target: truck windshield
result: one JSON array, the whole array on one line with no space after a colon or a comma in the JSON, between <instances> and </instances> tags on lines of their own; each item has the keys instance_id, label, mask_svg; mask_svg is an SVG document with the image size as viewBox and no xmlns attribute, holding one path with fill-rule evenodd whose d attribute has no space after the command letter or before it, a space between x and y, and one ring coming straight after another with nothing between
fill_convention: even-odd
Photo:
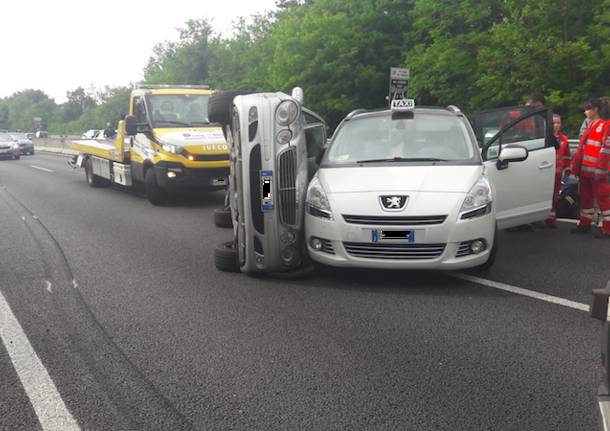
<instances>
[{"instance_id":1,"label":"truck windshield","mask_svg":"<svg viewBox=\"0 0 610 431\"><path fill-rule=\"evenodd\" d=\"M474 162L476 153L474 144L463 121L459 117L448 115L438 115L416 112L413 119L392 119L388 112L375 115L353 119L344 123L338 131L329 149L327 161L333 164L366 163L435 162Z\"/></svg>"},{"instance_id":2,"label":"truck windshield","mask_svg":"<svg viewBox=\"0 0 610 431\"><path fill-rule=\"evenodd\" d=\"M166 95L152 95L148 96L148 105L151 117L151 121L154 128L171 128L188 127L208 124L208 95L196 94L183 94L175 95L170 94Z\"/></svg>"}]
</instances>

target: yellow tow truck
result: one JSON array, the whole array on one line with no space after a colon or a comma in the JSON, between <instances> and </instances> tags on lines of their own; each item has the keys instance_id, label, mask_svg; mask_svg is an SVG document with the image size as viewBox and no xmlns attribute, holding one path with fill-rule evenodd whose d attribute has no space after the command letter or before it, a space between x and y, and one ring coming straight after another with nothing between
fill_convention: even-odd
<instances>
[{"instance_id":1,"label":"yellow tow truck","mask_svg":"<svg viewBox=\"0 0 610 431\"><path fill-rule=\"evenodd\" d=\"M139 85L131 94L128 117L118 122L117 130L112 133L101 133L95 138L70 141L70 146L78 152L72 166L84 168L88 184L93 187L103 187L114 183L127 187L142 185L151 203L157 205L164 204L173 191L180 190L196 193L226 188L229 169L229 152L220 126L209 122L208 115L208 99L212 92L207 86L149 85Z\"/></svg>"}]
</instances>

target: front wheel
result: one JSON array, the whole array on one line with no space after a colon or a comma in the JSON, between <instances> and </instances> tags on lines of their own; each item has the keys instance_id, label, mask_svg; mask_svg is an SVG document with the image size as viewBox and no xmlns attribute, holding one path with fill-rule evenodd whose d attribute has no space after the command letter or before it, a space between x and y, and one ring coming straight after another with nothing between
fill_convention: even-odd
<instances>
[{"instance_id":1,"label":"front wheel","mask_svg":"<svg viewBox=\"0 0 610 431\"><path fill-rule=\"evenodd\" d=\"M13 156L14 160L19 160L20 159L20 155L17 155Z\"/></svg>"},{"instance_id":2,"label":"front wheel","mask_svg":"<svg viewBox=\"0 0 610 431\"><path fill-rule=\"evenodd\" d=\"M144 183L147 196L151 204L156 205L164 205L167 201L167 192L162 188L158 185L154 171L154 168L151 167L146 171L145 176L145 181Z\"/></svg>"}]
</instances>

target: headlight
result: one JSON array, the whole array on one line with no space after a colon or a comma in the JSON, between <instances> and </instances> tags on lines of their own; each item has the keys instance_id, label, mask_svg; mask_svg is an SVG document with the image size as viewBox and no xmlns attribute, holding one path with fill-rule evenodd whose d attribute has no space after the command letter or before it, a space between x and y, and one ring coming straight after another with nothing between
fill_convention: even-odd
<instances>
[{"instance_id":1,"label":"headlight","mask_svg":"<svg viewBox=\"0 0 610 431\"><path fill-rule=\"evenodd\" d=\"M487 179L483 176L481 176L468 193L460 209L460 219L469 219L487 214L491 211L492 195L491 187Z\"/></svg>"},{"instance_id":2,"label":"headlight","mask_svg":"<svg viewBox=\"0 0 610 431\"><path fill-rule=\"evenodd\" d=\"M284 129L279 132L278 133L276 138L278 143L283 145L289 143L292 138L292 132L288 129Z\"/></svg>"},{"instance_id":3,"label":"headlight","mask_svg":"<svg viewBox=\"0 0 610 431\"><path fill-rule=\"evenodd\" d=\"M296 120L299 110L298 106L294 101L290 100L285 100L278 105L276 112L276 120L279 125L284 126L288 126Z\"/></svg>"},{"instance_id":4,"label":"headlight","mask_svg":"<svg viewBox=\"0 0 610 431\"><path fill-rule=\"evenodd\" d=\"M331 208L325 192L317 176L315 176L310 183L307 192L306 202L309 214L319 217L329 219L333 219Z\"/></svg>"},{"instance_id":5,"label":"headlight","mask_svg":"<svg viewBox=\"0 0 610 431\"><path fill-rule=\"evenodd\" d=\"M162 149L167 152L169 153L176 154L182 154L183 152L183 148L179 146L171 144L162 144Z\"/></svg>"},{"instance_id":6,"label":"headlight","mask_svg":"<svg viewBox=\"0 0 610 431\"><path fill-rule=\"evenodd\" d=\"M14 149L18 149L20 148L18 143L14 142L13 144L12 142L12 148Z\"/></svg>"}]
</instances>

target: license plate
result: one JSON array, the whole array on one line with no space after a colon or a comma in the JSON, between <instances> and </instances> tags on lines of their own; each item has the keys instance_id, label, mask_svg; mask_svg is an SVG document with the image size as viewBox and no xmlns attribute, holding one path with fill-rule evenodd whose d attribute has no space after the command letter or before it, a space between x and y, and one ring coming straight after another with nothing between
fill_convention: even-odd
<instances>
[{"instance_id":1,"label":"license plate","mask_svg":"<svg viewBox=\"0 0 610 431\"><path fill-rule=\"evenodd\" d=\"M404 230L380 230L374 229L371 233L372 242L376 242L390 240L396 240L409 243L415 243L415 235L414 231Z\"/></svg>"},{"instance_id":2,"label":"license plate","mask_svg":"<svg viewBox=\"0 0 610 431\"><path fill-rule=\"evenodd\" d=\"M273 177L273 171L260 171L261 201L261 210L266 212L268 211L272 211L274 207L272 187Z\"/></svg>"},{"instance_id":3,"label":"license plate","mask_svg":"<svg viewBox=\"0 0 610 431\"><path fill-rule=\"evenodd\" d=\"M213 178L211 182L213 186L219 186L226 185L227 183L226 178Z\"/></svg>"}]
</instances>

